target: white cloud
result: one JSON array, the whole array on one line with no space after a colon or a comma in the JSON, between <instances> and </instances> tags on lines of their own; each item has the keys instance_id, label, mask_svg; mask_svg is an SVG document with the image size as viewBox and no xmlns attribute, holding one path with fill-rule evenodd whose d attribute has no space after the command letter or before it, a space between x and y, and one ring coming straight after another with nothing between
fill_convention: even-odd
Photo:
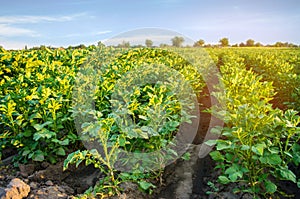
<instances>
[{"instance_id":1,"label":"white cloud","mask_svg":"<svg viewBox=\"0 0 300 199\"><path fill-rule=\"evenodd\" d=\"M26 47L31 47L34 45L29 45L24 42L12 41L11 41L4 39L0 38L0 46L2 46L6 49L24 49L26 44L28 46Z\"/></svg>"},{"instance_id":2,"label":"white cloud","mask_svg":"<svg viewBox=\"0 0 300 199\"><path fill-rule=\"evenodd\" d=\"M32 24L50 22L62 22L75 20L75 19L83 16L87 14L83 13L78 13L78 14L59 16L36 16L28 15L4 16L0 16L0 36L5 37L24 36L28 36L32 37L41 36L35 31L30 29L17 27L19 23L20 24Z\"/></svg>"},{"instance_id":3,"label":"white cloud","mask_svg":"<svg viewBox=\"0 0 300 199\"><path fill-rule=\"evenodd\" d=\"M106 31L99 31L91 32L87 32L75 33L67 34L60 37L62 38L68 38L83 37L87 37L101 35L113 32L109 30L104 30Z\"/></svg>"},{"instance_id":4,"label":"white cloud","mask_svg":"<svg viewBox=\"0 0 300 199\"><path fill-rule=\"evenodd\" d=\"M33 37L35 36L39 36L36 32L29 29L21 28L19 28L7 25L8 24L0 24L0 36L8 37L17 36L29 36Z\"/></svg>"},{"instance_id":5,"label":"white cloud","mask_svg":"<svg viewBox=\"0 0 300 199\"><path fill-rule=\"evenodd\" d=\"M27 15L9 16L0 16L0 24L22 24L31 23L50 22L61 22L74 20L76 18L81 17L85 15L85 13L80 13L78 14L69 15L61 16L33 16Z\"/></svg>"},{"instance_id":6,"label":"white cloud","mask_svg":"<svg viewBox=\"0 0 300 199\"><path fill-rule=\"evenodd\" d=\"M105 31L99 31L94 33L94 35L100 35L110 33L113 31L107 30Z\"/></svg>"}]
</instances>

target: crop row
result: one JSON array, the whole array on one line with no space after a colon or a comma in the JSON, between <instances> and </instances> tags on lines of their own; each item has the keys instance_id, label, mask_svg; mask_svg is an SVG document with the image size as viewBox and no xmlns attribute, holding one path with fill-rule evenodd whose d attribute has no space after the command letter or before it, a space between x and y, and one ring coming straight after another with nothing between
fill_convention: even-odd
<instances>
[{"instance_id":1,"label":"crop row","mask_svg":"<svg viewBox=\"0 0 300 199\"><path fill-rule=\"evenodd\" d=\"M107 175L93 189L104 197L120 192L119 183L126 181L133 181L139 184L140 188L150 192L154 187L149 178L160 178L164 167L169 161L182 155L176 148L177 144L176 136L182 123L191 123L196 116L195 111L198 105L195 101L205 86L208 86L212 96L219 101L218 105L211 107L211 113L225 122L225 127L215 127L212 132L218 133L221 139L207 141L208 145L215 146L215 150L210 154L217 163L217 168L223 172L217 180L223 184L236 183L235 192L250 192L256 197L265 197L281 192L276 181L285 179L300 185L298 177L289 168L290 164L299 165L300 161L299 129L300 117L295 110L299 110L300 104L299 98L300 66L299 52L294 49L237 49L233 48L207 49L210 56L203 50L186 48L178 49L125 49L100 46L81 49L51 49L12 51L0 50L0 156L6 148L15 148L18 152L17 161L26 162L30 160L56 162L60 156L64 157L69 154L65 161L64 168L73 163L78 165L82 162L92 164ZM131 169L119 172L119 167ZM140 156L148 153L153 155Z\"/></svg>"}]
</instances>

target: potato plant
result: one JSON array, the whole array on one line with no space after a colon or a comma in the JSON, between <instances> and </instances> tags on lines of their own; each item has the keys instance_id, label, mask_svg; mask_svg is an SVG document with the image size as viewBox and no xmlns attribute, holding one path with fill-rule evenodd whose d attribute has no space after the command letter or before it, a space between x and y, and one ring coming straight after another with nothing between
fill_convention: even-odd
<instances>
[{"instance_id":1,"label":"potato plant","mask_svg":"<svg viewBox=\"0 0 300 199\"><path fill-rule=\"evenodd\" d=\"M69 154L64 165L65 170L69 164L92 164L106 175L93 189L86 191L104 197L120 193L120 183L127 181L136 182L141 189L150 193L155 187L150 179L159 179L167 161L179 156L176 150L176 135L181 124L188 123L194 118L193 111L198 105L192 98L200 95L207 82L220 85L214 87L212 95L219 101L219 105L211 108L212 113L226 123L225 127L214 128L212 132L220 134L220 139L208 141L208 145L217 145L211 155L222 172L218 179L221 184L236 183L235 192L250 192L255 197L271 197L275 194L284 193L277 184L282 180L288 180L300 186L299 178L289 169L291 164L298 166L300 161L299 131L299 123L300 91L300 55L298 49L248 48L215 48L207 49L212 59L208 59L205 51L191 48L145 49L127 49L99 46L92 46L82 49L50 49L45 47L38 49L10 51L0 48L0 158L5 148L15 148L18 152L17 161L47 161L54 163ZM139 153L156 153L140 163L136 161L141 157ZM217 82L216 77L217 71L212 69L215 64L221 73ZM284 110L275 109L276 101ZM87 146L85 151L79 140ZM120 167L132 169L119 171ZM126 155L134 153L131 159ZM187 55L182 58L181 53Z\"/></svg>"},{"instance_id":2,"label":"potato plant","mask_svg":"<svg viewBox=\"0 0 300 199\"><path fill-rule=\"evenodd\" d=\"M217 179L221 184L236 183L237 186L234 192L248 192L252 193L254 198L271 196L278 191L279 193L283 191L278 189L277 180L289 180L300 185L296 175L287 167L291 163L299 165L300 118L297 112L292 110L283 111L278 109L273 109L270 103L275 93L271 82L262 81L262 76L255 75L252 70L247 70L244 64L244 60L236 55L227 53L221 57L222 63L220 70L222 75L220 79L225 88L225 92L216 91L213 95L217 98L226 102L224 107L213 107L212 113L225 121L227 127L221 128L215 128L214 132L221 135L224 139L211 140L206 143L212 145L216 144L216 150L210 153L211 157L218 163L216 168L221 169L222 173Z\"/></svg>"},{"instance_id":3,"label":"potato plant","mask_svg":"<svg viewBox=\"0 0 300 199\"><path fill-rule=\"evenodd\" d=\"M107 187L104 191L107 195L112 191L119 193L118 184L122 181L130 180L138 183L142 189L149 189L155 185L144 180L144 176L160 177L161 173L168 161L179 155L173 148L177 145L175 138L180 125L184 123L190 123L193 116L191 112L199 105L193 100L205 85L199 73L185 60L176 54L162 49L133 49L129 50L115 49L109 49L102 47L89 58L85 66L78 74L72 111L78 124L77 128L81 133L81 137L88 144L89 151L78 151L69 155L65 162L65 168L71 163L79 163L84 160L88 164L95 160L94 164L102 170L110 170L108 181L103 181L101 187ZM128 170L117 172L116 160L118 160L119 168L128 168ZM108 120L112 121L108 130L102 123ZM96 155L93 147L99 142ZM140 153L148 154L146 159ZM100 190L96 186L93 190ZM90 130L95 128L99 130ZM82 155L87 153L91 155Z\"/></svg>"},{"instance_id":4,"label":"potato plant","mask_svg":"<svg viewBox=\"0 0 300 199\"><path fill-rule=\"evenodd\" d=\"M37 161L42 161L46 160L55 163L58 156L65 156L68 146L73 145L77 138L69 109L71 102L73 84L75 75L79 65L83 63L85 56L90 51L86 50L51 50L46 48L43 50L21 51L7 51L3 50L0 54L0 66L1 70L0 75L1 79L0 88L0 106L1 116L0 120L1 136L0 144L2 149L8 147L16 147L19 152L18 159L26 162L30 159Z\"/></svg>"}]
</instances>

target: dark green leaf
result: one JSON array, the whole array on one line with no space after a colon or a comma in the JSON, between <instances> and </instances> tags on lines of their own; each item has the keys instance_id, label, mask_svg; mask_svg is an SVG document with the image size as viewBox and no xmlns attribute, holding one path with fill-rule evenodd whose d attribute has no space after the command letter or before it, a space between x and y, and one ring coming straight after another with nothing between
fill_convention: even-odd
<instances>
[{"instance_id":1,"label":"dark green leaf","mask_svg":"<svg viewBox=\"0 0 300 199\"><path fill-rule=\"evenodd\" d=\"M286 180L289 180L295 183L298 181L296 181L296 177L295 175L292 171L287 168L282 167L276 170L279 171L281 177Z\"/></svg>"},{"instance_id":2,"label":"dark green leaf","mask_svg":"<svg viewBox=\"0 0 300 199\"><path fill-rule=\"evenodd\" d=\"M62 156L66 155L65 150L61 147L59 147L56 152L56 154Z\"/></svg>"},{"instance_id":3,"label":"dark green leaf","mask_svg":"<svg viewBox=\"0 0 300 199\"><path fill-rule=\"evenodd\" d=\"M266 155L259 158L260 162L266 164L274 165L278 165L282 162L281 157L277 154L269 154L271 155Z\"/></svg>"},{"instance_id":4,"label":"dark green leaf","mask_svg":"<svg viewBox=\"0 0 300 199\"><path fill-rule=\"evenodd\" d=\"M53 122L48 121L42 124L35 124L33 127L38 131L39 131L45 127L46 126L52 123Z\"/></svg>"},{"instance_id":5,"label":"dark green leaf","mask_svg":"<svg viewBox=\"0 0 300 199\"><path fill-rule=\"evenodd\" d=\"M277 186L272 182L268 180L267 181L266 180L264 184L265 186L267 194L268 193L275 193L277 189Z\"/></svg>"},{"instance_id":6,"label":"dark green leaf","mask_svg":"<svg viewBox=\"0 0 300 199\"><path fill-rule=\"evenodd\" d=\"M44 161L45 158L43 152L39 150L35 152L33 156L33 160L36 161L41 161L39 162Z\"/></svg>"},{"instance_id":7,"label":"dark green leaf","mask_svg":"<svg viewBox=\"0 0 300 199\"><path fill-rule=\"evenodd\" d=\"M210 156L211 156L213 160L218 161L216 162L224 161L224 158L222 154L218 151L212 151L211 153L210 151Z\"/></svg>"}]
</instances>

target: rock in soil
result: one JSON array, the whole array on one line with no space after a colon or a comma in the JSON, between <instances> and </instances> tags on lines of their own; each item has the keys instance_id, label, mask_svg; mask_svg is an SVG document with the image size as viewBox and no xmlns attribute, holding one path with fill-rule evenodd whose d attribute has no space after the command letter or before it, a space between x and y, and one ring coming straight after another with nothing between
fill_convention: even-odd
<instances>
[{"instance_id":1,"label":"rock in soil","mask_svg":"<svg viewBox=\"0 0 300 199\"><path fill-rule=\"evenodd\" d=\"M65 192L65 190L60 187L56 185L54 186L50 186L41 188L37 190L35 190L29 195L28 199L67 199L68 197L68 196Z\"/></svg>"},{"instance_id":2,"label":"rock in soil","mask_svg":"<svg viewBox=\"0 0 300 199\"><path fill-rule=\"evenodd\" d=\"M0 197L2 199L21 199L27 197L29 192L30 192L30 186L28 185L24 182L18 178L14 178L4 190L2 189Z\"/></svg>"},{"instance_id":3,"label":"rock in soil","mask_svg":"<svg viewBox=\"0 0 300 199\"><path fill-rule=\"evenodd\" d=\"M49 180L45 182L45 185L49 186L53 186L54 185L52 181L50 180Z\"/></svg>"}]
</instances>

